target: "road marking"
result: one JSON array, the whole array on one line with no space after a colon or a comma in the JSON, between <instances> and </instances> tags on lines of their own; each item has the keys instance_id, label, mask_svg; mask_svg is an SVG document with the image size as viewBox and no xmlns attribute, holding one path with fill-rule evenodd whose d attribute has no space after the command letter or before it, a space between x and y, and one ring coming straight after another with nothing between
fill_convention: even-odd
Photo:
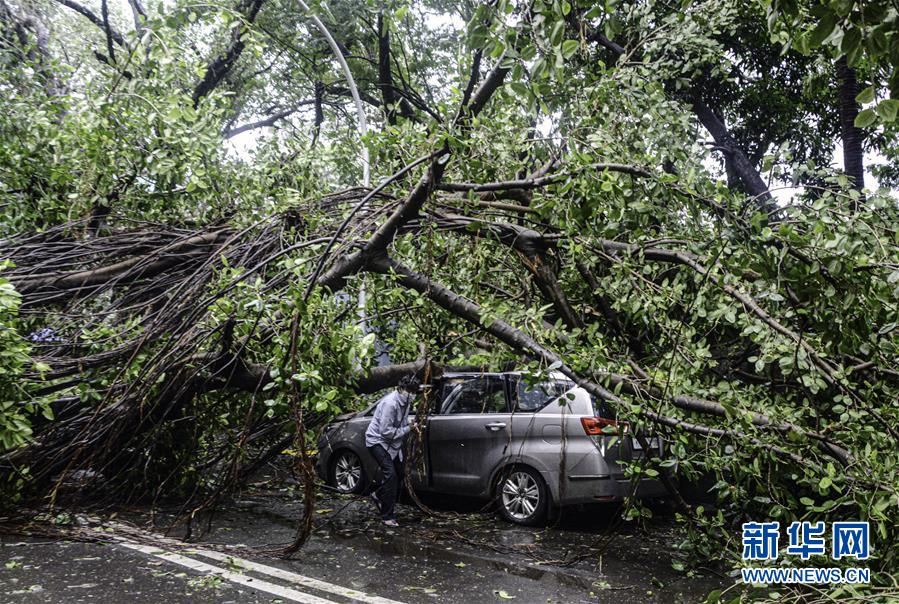
<instances>
[{"instance_id":1,"label":"road marking","mask_svg":"<svg viewBox=\"0 0 899 604\"><path fill-rule=\"evenodd\" d=\"M275 567L265 565L215 551L192 548L192 552L204 557L223 562L227 562L253 571L271 576L285 581L348 598L368 604L404 604L398 601L372 595L350 588L344 587L301 575Z\"/></svg>"},{"instance_id":2,"label":"road marking","mask_svg":"<svg viewBox=\"0 0 899 604\"><path fill-rule=\"evenodd\" d=\"M232 582L280 597L295 602L303 604L337 604L336 602L299 591L281 586L224 569L177 554L164 551L157 547L147 546L131 542L123 541L118 543L124 547L161 558L167 561L196 571L219 576Z\"/></svg>"}]
</instances>

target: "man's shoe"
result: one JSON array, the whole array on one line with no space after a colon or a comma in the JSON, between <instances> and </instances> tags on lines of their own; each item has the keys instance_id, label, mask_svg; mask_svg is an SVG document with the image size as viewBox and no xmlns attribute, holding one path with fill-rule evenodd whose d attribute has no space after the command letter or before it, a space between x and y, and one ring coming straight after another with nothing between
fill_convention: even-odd
<instances>
[{"instance_id":1,"label":"man's shoe","mask_svg":"<svg viewBox=\"0 0 899 604\"><path fill-rule=\"evenodd\" d=\"M370 496L371 498L374 502L379 511L380 511L381 507L381 501L379 497L378 496L376 491L373 491Z\"/></svg>"},{"instance_id":2,"label":"man's shoe","mask_svg":"<svg viewBox=\"0 0 899 604\"><path fill-rule=\"evenodd\" d=\"M392 527L399 527L399 525L398 521L393 519L388 519L390 520L383 520L382 522L385 526Z\"/></svg>"}]
</instances>

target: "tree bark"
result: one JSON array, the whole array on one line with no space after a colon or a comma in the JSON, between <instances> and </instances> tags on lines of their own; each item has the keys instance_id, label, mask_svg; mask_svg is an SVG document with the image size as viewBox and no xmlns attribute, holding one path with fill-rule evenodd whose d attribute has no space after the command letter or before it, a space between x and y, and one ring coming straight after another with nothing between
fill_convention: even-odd
<instances>
[{"instance_id":1,"label":"tree bark","mask_svg":"<svg viewBox=\"0 0 899 604\"><path fill-rule=\"evenodd\" d=\"M82 15L104 31L108 31L102 19L86 7L73 0L56 0L56 1ZM123 36L114 29L109 28L109 34L113 41L117 44L124 47L125 43Z\"/></svg>"},{"instance_id":2,"label":"tree bark","mask_svg":"<svg viewBox=\"0 0 899 604\"><path fill-rule=\"evenodd\" d=\"M396 100L391 71L390 40L389 33L383 19L383 11L378 13L377 23L378 33L378 84L381 91L383 102L383 106L388 123L392 125L396 124Z\"/></svg>"},{"instance_id":3,"label":"tree bark","mask_svg":"<svg viewBox=\"0 0 899 604\"><path fill-rule=\"evenodd\" d=\"M215 89L228 74L241 55L245 47L244 36L246 32L246 26L242 23L233 28L231 32L231 41L228 47L224 51L208 64L203 77L195 87L192 96L194 107L197 107L201 99ZM245 16L247 22L251 23L255 20L264 0L248 0L242 3L237 9Z\"/></svg>"},{"instance_id":4,"label":"tree bark","mask_svg":"<svg viewBox=\"0 0 899 604\"><path fill-rule=\"evenodd\" d=\"M849 67L845 56L841 56L836 63L836 72L839 83L840 121L843 148L843 157L844 171L853 181L853 187L860 191L864 186L863 142L864 135L861 129L855 126L855 120L859 112L859 105L856 98L860 91L856 73L854 69Z\"/></svg>"},{"instance_id":5,"label":"tree bark","mask_svg":"<svg viewBox=\"0 0 899 604\"><path fill-rule=\"evenodd\" d=\"M138 256L110 265L87 270L36 277L13 277L12 281L28 303L41 303L40 295L45 294L48 302L55 303L76 296L87 288L106 286L116 283L123 284L132 282L138 279L152 277L192 258L198 254L205 258L209 256L209 246L214 246L231 234L230 229L222 229L178 241L146 255Z\"/></svg>"},{"instance_id":6,"label":"tree bark","mask_svg":"<svg viewBox=\"0 0 899 604\"><path fill-rule=\"evenodd\" d=\"M776 211L777 207L770 193L766 184L759 173L749 160L727 128L722 119L696 95L691 103L695 113L700 121L713 137L717 146L723 150L728 171L738 176L747 193L753 196L764 210L770 213Z\"/></svg>"}]
</instances>

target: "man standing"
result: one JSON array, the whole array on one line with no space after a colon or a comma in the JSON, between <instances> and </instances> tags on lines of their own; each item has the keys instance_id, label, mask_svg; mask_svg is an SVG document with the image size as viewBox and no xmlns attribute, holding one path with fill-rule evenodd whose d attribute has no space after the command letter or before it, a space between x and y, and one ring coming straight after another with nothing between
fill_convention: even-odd
<instances>
[{"instance_id":1,"label":"man standing","mask_svg":"<svg viewBox=\"0 0 899 604\"><path fill-rule=\"evenodd\" d=\"M381 472L382 480L372 495L378 505L382 520L385 525L393 527L399 526L394 508L403 474L403 441L410 428L408 421L408 416L412 403L419 389L419 380L413 376L406 376L400 382L396 390L388 394L379 400L371 422L365 434L365 445L378 464Z\"/></svg>"}]
</instances>

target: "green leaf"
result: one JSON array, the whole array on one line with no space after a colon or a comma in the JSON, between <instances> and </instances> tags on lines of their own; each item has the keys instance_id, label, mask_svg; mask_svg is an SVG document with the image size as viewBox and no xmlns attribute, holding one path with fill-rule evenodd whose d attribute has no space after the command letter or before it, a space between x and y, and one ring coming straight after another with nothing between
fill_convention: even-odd
<instances>
[{"instance_id":1,"label":"green leaf","mask_svg":"<svg viewBox=\"0 0 899 604\"><path fill-rule=\"evenodd\" d=\"M567 59L574 55L578 50L581 44L576 40L566 40L562 45L562 52L563 56Z\"/></svg>"},{"instance_id":2,"label":"green leaf","mask_svg":"<svg viewBox=\"0 0 899 604\"><path fill-rule=\"evenodd\" d=\"M874 86L869 86L862 90L856 97L856 101L861 104L866 104L874 101L875 97Z\"/></svg>"},{"instance_id":3,"label":"green leaf","mask_svg":"<svg viewBox=\"0 0 899 604\"><path fill-rule=\"evenodd\" d=\"M524 83L519 81L509 82L509 87L514 94L520 97L527 97L529 93L529 87Z\"/></svg>"},{"instance_id":4,"label":"green leaf","mask_svg":"<svg viewBox=\"0 0 899 604\"><path fill-rule=\"evenodd\" d=\"M499 590L494 592L499 598L509 600L514 599L517 597L515 596L510 594L504 590Z\"/></svg>"},{"instance_id":5,"label":"green leaf","mask_svg":"<svg viewBox=\"0 0 899 604\"><path fill-rule=\"evenodd\" d=\"M847 55L858 51L862 37L860 32L856 27L851 27L845 31L841 44L840 50Z\"/></svg>"},{"instance_id":6,"label":"green leaf","mask_svg":"<svg viewBox=\"0 0 899 604\"><path fill-rule=\"evenodd\" d=\"M854 125L859 128L866 128L870 126L875 122L877 117L873 109L865 109L859 113L856 117L854 121Z\"/></svg>"},{"instance_id":7,"label":"green leaf","mask_svg":"<svg viewBox=\"0 0 899 604\"><path fill-rule=\"evenodd\" d=\"M540 79L546 75L547 65L545 59L541 57L542 58L537 59L531 69L531 74L534 79Z\"/></svg>"},{"instance_id":8,"label":"green leaf","mask_svg":"<svg viewBox=\"0 0 899 604\"><path fill-rule=\"evenodd\" d=\"M564 34L565 26L565 21L559 19L554 25L550 34L550 42L554 47L559 46L562 42Z\"/></svg>"},{"instance_id":9,"label":"green leaf","mask_svg":"<svg viewBox=\"0 0 899 604\"><path fill-rule=\"evenodd\" d=\"M887 99L882 101L877 105L876 110L877 115L881 117L883 121L888 123L895 121L896 117L899 112L899 100L893 99Z\"/></svg>"},{"instance_id":10,"label":"green leaf","mask_svg":"<svg viewBox=\"0 0 899 604\"><path fill-rule=\"evenodd\" d=\"M816 47L820 46L822 42L830 36L837 24L837 18L835 14L828 11L811 32L809 40L811 46Z\"/></svg>"}]
</instances>

